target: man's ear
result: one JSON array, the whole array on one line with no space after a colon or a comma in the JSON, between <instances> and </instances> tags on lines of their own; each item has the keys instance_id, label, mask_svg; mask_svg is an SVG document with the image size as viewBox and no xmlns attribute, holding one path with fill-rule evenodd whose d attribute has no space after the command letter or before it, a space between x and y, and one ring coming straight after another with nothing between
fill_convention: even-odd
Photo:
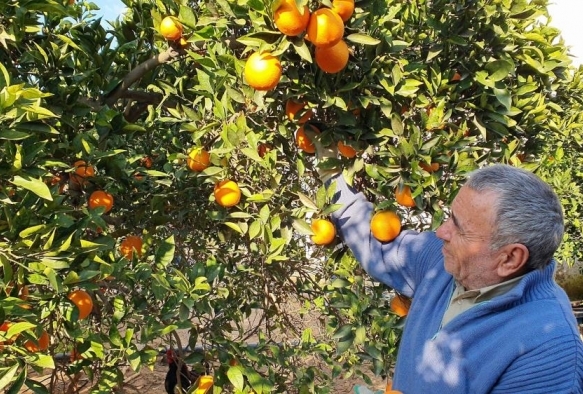
<instances>
[{"instance_id":1,"label":"man's ear","mask_svg":"<svg viewBox=\"0 0 583 394\"><path fill-rule=\"evenodd\" d=\"M498 256L499 256L499 262L497 268L498 277L509 279L523 274L526 267L526 264L529 258L529 253L528 249L525 245L517 243L509 244L500 249Z\"/></svg>"}]
</instances>

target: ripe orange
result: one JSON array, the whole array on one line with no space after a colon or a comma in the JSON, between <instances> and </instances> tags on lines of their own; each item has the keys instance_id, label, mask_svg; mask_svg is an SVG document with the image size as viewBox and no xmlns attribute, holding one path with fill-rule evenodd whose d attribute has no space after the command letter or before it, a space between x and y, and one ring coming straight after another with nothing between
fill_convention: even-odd
<instances>
[{"instance_id":1,"label":"ripe orange","mask_svg":"<svg viewBox=\"0 0 583 394\"><path fill-rule=\"evenodd\" d=\"M262 159L270 150L271 152L272 147L268 144L264 143L260 143L258 147L258 154Z\"/></svg>"},{"instance_id":2,"label":"ripe orange","mask_svg":"<svg viewBox=\"0 0 583 394\"><path fill-rule=\"evenodd\" d=\"M187 166L193 171L197 172L201 172L208 168L210 164L210 154L205 150L201 148L195 148L189 152L187 160Z\"/></svg>"},{"instance_id":3,"label":"ripe orange","mask_svg":"<svg viewBox=\"0 0 583 394\"><path fill-rule=\"evenodd\" d=\"M395 190L395 198L397 202L398 203L403 206L411 208L411 207L415 207L415 202L412 196L410 187L406 185L404 185L401 187L398 186Z\"/></svg>"},{"instance_id":4,"label":"ripe orange","mask_svg":"<svg viewBox=\"0 0 583 394\"><path fill-rule=\"evenodd\" d=\"M339 153L343 156L347 158L352 158L356 156L357 155L357 151L352 146L344 144L344 142L340 141L338 141L337 146Z\"/></svg>"},{"instance_id":5,"label":"ripe orange","mask_svg":"<svg viewBox=\"0 0 583 394\"><path fill-rule=\"evenodd\" d=\"M345 40L340 40L334 45L327 47L316 47L315 52L315 60L317 65L324 71L328 73L338 73L346 67L349 59L349 50Z\"/></svg>"},{"instance_id":6,"label":"ripe orange","mask_svg":"<svg viewBox=\"0 0 583 394\"><path fill-rule=\"evenodd\" d=\"M426 162L421 162L419 165L422 169L430 173L432 173L438 171L440 167L440 164L438 163L433 162L430 164L424 163Z\"/></svg>"},{"instance_id":7,"label":"ripe orange","mask_svg":"<svg viewBox=\"0 0 583 394\"><path fill-rule=\"evenodd\" d=\"M400 317L404 317L408 314L411 303L411 299L407 297L398 294L394 297L393 297L390 303L390 307L391 311Z\"/></svg>"},{"instance_id":8,"label":"ripe orange","mask_svg":"<svg viewBox=\"0 0 583 394\"><path fill-rule=\"evenodd\" d=\"M149 156L144 156L141 161L141 163L145 168L149 169L152 167L153 163L153 159Z\"/></svg>"},{"instance_id":9,"label":"ripe orange","mask_svg":"<svg viewBox=\"0 0 583 394\"><path fill-rule=\"evenodd\" d=\"M90 295L86 291L82 290L76 290L68 294L67 298L77 307L79 312L78 316L79 320L85 319L89 316L92 311L93 307L93 301Z\"/></svg>"},{"instance_id":10,"label":"ripe orange","mask_svg":"<svg viewBox=\"0 0 583 394\"><path fill-rule=\"evenodd\" d=\"M354 11L355 5L354 0L333 0L332 3L333 9L341 18L345 22L349 20L352 15Z\"/></svg>"},{"instance_id":11,"label":"ripe orange","mask_svg":"<svg viewBox=\"0 0 583 394\"><path fill-rule=\"evenodd\" d=\"M451 76L450 83L456 82L459 82L461 79L461 75L456 71L452 77Z\"/></svg>"},{"instance_id":12,"label":"ripe orange","mask_svg":"<svg viewBox=\"0 0 583 394\"><path fill-rule=\"evenodd\" d=\"M314 234L311 236L311 240L317 245L326 245L332 242L336 235L336 231L335 227L331 221L324 219L315 219L311 224L311 229Z\"/></svg>"},{"instance_id":13,"label":"ripe orange","mask_svg":"<svg viewBox=\"0 0 583 394\"><path fill-rule=\"evenodd\" d=\"M295 140L297 147L305 152L312 154L316 152L316 148L314 144L307 135L305 131L304 125L302 125L297 131L295 136ZM312 126L311 129L317 133L319 133L318 129Z\"/></svg>"},{"instance_id":14,"label":"ripe orange","mask_svg":"<svg viewBox=\"0 0 583 394\"><path fill-rule=\"evenodd\" d=\"M24 347L30 352L34 352L43 351L47 349L49 345L50 341L50 337L48 333L44 330L36 341L32 340L27 340L29 341L25 342Z\"/></svg>"},{"instance_id":15,"label":"ripe orange","mask_svg":"<svg viewBox=\"0 0 583 394\"><path fill-rule=\"evenodd\" d=\"M227 179L216 183L214 190L214 196L216 201L220 206L227 207L231 207L236 205L239 203L241 196L241 191L237 183L231 180Z\"/></svg>"},{"instance_id":16,"label":"ripe orange","mask_svg":"<svg viewBox=\"0 0 583 394\"><path fill-rule=\"evenodd\" d=\"M14 323L9 321L4 321L0 327L0 332L2 332L4 336L5 334ZM0 342L0 351L4 349L4 344L10 344L14 342L18 336L19 335L14 335L13 337L9 339L5 342Z\"/></svg>"},{"instance_id":17,"label":"ripe orange","mask_svg":"<svg viewBox=\"0 0 583 394\"><path fill-rule=\"evenodd\" d=\"M370 225L372 235L378 240L382 242L387 242L391 241L397 237L401 230L401 223L400 218L394 211L379 211L373 215Z\"/></svg>"},{"instance_id":18,"label":"ripe orange","mask_svg":"<svg viewBox=\"0 0 583 394\"><path fill-rule=\"evenodd\" d=\"M307 39L317 47L327 47L332 46L342 39L344 32L344 24L340 16L332 10L328 8L320 8L311 14L307 29Z\"/></svg>"},{"instance_id":19,"label":"ripe orange","mask_svg":"<svg viewBox=\"0 0 583 394\"><path fill-rule=\"evenodd\" d=\"M173 41L179 40L182 36L183 31L183 27L181 23L173 17L167 15L162 21L160 25L160 33L164 38L168 40Z\"/></svg>"},{"instance_id":20,"label":"ripe orange","mask_svg":"<svg viewBox=\"0 0 583 394\"><path fill-rule=\"evenodd\" d=\"M302 33L306 28L310 18L309 8L305 4L301 13L297 6L295 0L283 0L281 4L274 13L274 22L279 31L288 36L296 36Z\"/></svg>"},{"instance_id":21,"label":"ripe orange","mask_svg":"<svg viewBox=\"0 0 583 394\"><path fill-rule=\"evenodd\" d=\"M289 120L293 121L295 118L295 116L298 112L306 107L306 103L293 100L294 99L290 99L286 101L285 110L287 116ZM302 124L308 121L312 117L313 113L309 108L301 117L298 121L299 124Z\"/></svg>"},{"instance_id":22,"label":"ripe orange","mask_svg":"<svg viewBox=\"0 0 583 394\"><path fill-rule=\"evenodd\" d=\"M105 209L104 213L108 212L112 209L114 201L113 196L109 193L102 190L97 190L92 193L89 198L89 206L92 210L98 207L104 207Z\"/></svg>"},{"instance_id":23,"label":"ripe orange","mask_svg":"<svg viewBox=\"0 0 583 394\"><path fill-rule=\"evenodd\" d=\"M76 348L71 349L69 360L72 363L83 358L83 356L78 352Z\"/></svg>"},{"instance_id":24,"label":"ripe orange","mask_svg":"<svg viewBox=\"0 0 583 394\"><path fill-rule=\"evenodd\" d=\"M90 166L86 162L82 160L79 160L74 163L75 170L75 174L83 178L89 177L93 177L95 175L95 171L94 167Z\"/></svg>"},{"instance_id":25,"label":"ripe orange","mask_svg":"<svg viewBox=\"0 0 583 394\"><path fill-rule=\"evenodd\" d=\"M247 59L244 70L245 79L250 86L257 90L266 91L273 89L279 82L282 72L282 67L278 58L274 56L269 52L255 52Z\"/></svg>"},{"instance_id":26,"label":"ripe orange","mask_svg":"<svg viewBox=\"0 0 583 394\"><path fill-rule=\"evenodd\" d=\"M130 235L123 240L120 245L120 252L122 256L129 260L133 260L134 249L137 254L141 258L143 242L141 237L137 236Z\"/></svg>"}]
</instances>

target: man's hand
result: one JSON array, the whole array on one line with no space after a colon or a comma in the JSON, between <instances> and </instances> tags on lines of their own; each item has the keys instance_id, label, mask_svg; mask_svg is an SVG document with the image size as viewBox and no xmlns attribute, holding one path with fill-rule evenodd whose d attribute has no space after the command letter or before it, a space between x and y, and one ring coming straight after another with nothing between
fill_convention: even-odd
<instances>
[{"instance_id":1,"label":"man's hand","mask_svg":"<svg viewBox=\"0 0 583 394\"><path fill-rule=\"evenodd\" d=\"M317 167L317 171L321 180L325 183L337 174L341 173L342 169L333 163L338 156L338 150L336 145L324 146L320 139L320 135L312 130L307 125L305 128L305 132L307 136L312 142L316 149Z\"/></svg>"}]
</instances>

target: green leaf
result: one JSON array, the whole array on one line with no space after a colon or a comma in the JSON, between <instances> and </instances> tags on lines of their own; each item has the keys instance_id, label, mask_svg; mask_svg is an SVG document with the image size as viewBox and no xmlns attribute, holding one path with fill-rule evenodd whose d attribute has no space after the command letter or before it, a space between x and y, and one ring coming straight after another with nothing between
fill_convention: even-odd
<instances>
[{"instance_id":1,"label":"green leaf","mask_svg":"<svg viewBox=\"0 0 583 394\"><path fill-rule=\"evenodd\" d=\"M257 220L256 220L251 223L248 233L249 239L250 240L251 240L258 236L260 234L262 227L261 221Z\"/></svg>"},{"instance_id":2,"label":"green leaf","mask_svg":"<svg viewBox=\"0 0 583 394\"><path fill-rule=\"evenodd\" d=\"M0 80L0 88L2 88L6 87L10 85L10 76L7 70L3 64L1 62L0 65L0 71L2 74L2 80ZM0 33L1 35L1 30ZM0 389L2 388L1 386Z\"/></svg>"},{"instance_id":3,"label":"green leaf","mask_svg":"<svg viewBox=\"0 0 583 394\"><path fill-rule=\"evenodd\" d=\"M10 130L2 129L4 130L0 130L0 139L17 141L18 140L23 140L30 137L32 135L31 134L14 130Z\"/></svg>"},{"instance_id":4,"label":"green leaf","mask_svg":"<svg viewBox=\"0 0 583 394\"><path fill-rule=\"evenodd\" d=\"M241 227L237 224L232 222L224 222L225 225L230 228L243 235L244 233L244 232Z\"/></svg>"},{"instance_id":5,"label":"green leaf","mask_svg":"<svg viewBox=\"0 0 583 394\"><path fill-rule=\"evenodd\" d=\"M342 339L350 337L353 337L353 325L349 324L347 324L342 326L335 331L333 335L333 339Z\"/></svg>"},{"instance_id":6,"label":"green leaf","mask_svg":"<svg viewBox=\"0 0 583 394\"><path fill-rule=\"evenodd\" d=\"M365 34L359 33L355 33L347 36L345 40L360 44L367 45L378 45L381 41L370 36Z\"/></svg>"},{"instance_id":7,"label":"green leaf","mask_svg":"<svg viewBox=\"0 0 583 394\"><path fill-rule=\"evenodd\" d=\"M494 91L496 99L504 106L507 111L510 111L511 107L511 97L510 92L506 89L500 89L494 88Z\"/></svg>"},{"instance_id":8,"label":"green leaf","mask_svg":"<svg viewBox=\"0 0 583 394\"><path fill-rule=\"evenodd\" d=\"M305 207L315 210L318 210L318 206L308 197L302 193L300 192L297 193L300 200Z\"/></svg>"},{"instance_id":9,"label":"green leaf","mask_svg":"<svg viewBox=\"0 0 583 394\"><path fill-rule=\"evenodd\" d=\"M511 62L504 60L497 60L487 64L485 68L490 74L489 79L496 82L501 80L507 77L512 70L513 70L514 66Z\"/></svg>"},{"instance_id":10,"label":"green leaf","mask_svg":"<svg viewBox=\"0 0 583 394\"><path fill-rule=\"evenodd\" d=\"M237 366L231 366L227 371L227 376L229 380L236 390L243 390L245 384L244 380L244 376L241 370L241 367Z\"/></svg>"},{"instance_id":11,"label":"green leaf","mask_svg":"<svg viewBox=\"0 0 583 394\"><path fill-rule=\"evenodd\" d=\"M16 362L12 365L5 371L0 375L0 390L1 390L7 387L10 382L11 382L19 367L19 366L18 362Z\"/></svg>"},{"instance_id":12,"label":"green leaf","mask_svg":"<svg viewBox=\"0 0 583 394\"><path fill-rule=\"evenodd\" d=\"M19 322L10 326L10 327L6 333L6 338L10 338L23 332L34 328L36 327L36 325L28 322Z\"/></svg>"},{"instance_id":13,"label":"green leaf","mask_svg":"<svg viewBox=\"0 0 583 394\"><path fill-rule=\"evenodd\" d=\"M51 356L37 353L33 358L31 361L31 364L35 365L41 368L44 368L55 369L54 359Z\"/></svg>"},{"instance_id":14,"label":"green leaf","mask_svg":"<svg viewBox=\"0 0 583 394\"><path fill-rule=\"evenodd\" d=\"M26 238L43 230L48 227L44 224L39 225L33 226L23 230L18 235L22 238Z\"/></svg>"},{"instance_id":15,"label":"green leaf","mask_svg":"<svg viewBox=\"0 0 583 394\"><path fill-rule=\"evenodd\" d=\"M313 232L310 226L305 220L294 218L292 225L300 234L305 235L313 235Z\"/></svg>"},{"instance_id":16,"label":"green leaf","mask_svg":"<svg viewBox=\"0 0 583 394\"><path fill-rule=\"evenodd\" d=\"M167 267L172 261L174 257L175 253L175 244L174 235L171 236L164 240L158 247L155 254L155 262L162 265L163 267Z\"/></svg>"},{"instance_id":17,"label":"green leaf","mask_svg":"<svg viewBox=\"0 0 583 394\"><path fill-rule=\"evenodd\" d=\"M32 192L42 198L46 200L53 201L53 199L50 190L46 184L42 180L29 177L30 176L22 177L17 175L11 182L16 185L24 188Z\"/></svg>"}]
</instances>

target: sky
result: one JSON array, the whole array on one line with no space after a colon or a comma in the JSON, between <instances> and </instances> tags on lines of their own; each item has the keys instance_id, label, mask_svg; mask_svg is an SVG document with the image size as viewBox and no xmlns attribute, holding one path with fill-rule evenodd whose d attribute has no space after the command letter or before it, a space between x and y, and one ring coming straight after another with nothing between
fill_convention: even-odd
<instances>
[{"instance_id":1,"label":"sky","mask_svg":"<svg viewBox=\"0 0 583 394\"><path fill-rule=\"evenodd\" d=\"M549 10L552 20L550 24L560 29L566 44L570 48L570 52L573 57L573 61L575 65L579 65L583 63L583 37L579 23L581 23L581 16L583 12L583 0L549 0ZM123 13L125 7L121 0L91 0L102 9L97 13L103 15L105 20L113 20Z\"/></svg>"}]
</instances>

